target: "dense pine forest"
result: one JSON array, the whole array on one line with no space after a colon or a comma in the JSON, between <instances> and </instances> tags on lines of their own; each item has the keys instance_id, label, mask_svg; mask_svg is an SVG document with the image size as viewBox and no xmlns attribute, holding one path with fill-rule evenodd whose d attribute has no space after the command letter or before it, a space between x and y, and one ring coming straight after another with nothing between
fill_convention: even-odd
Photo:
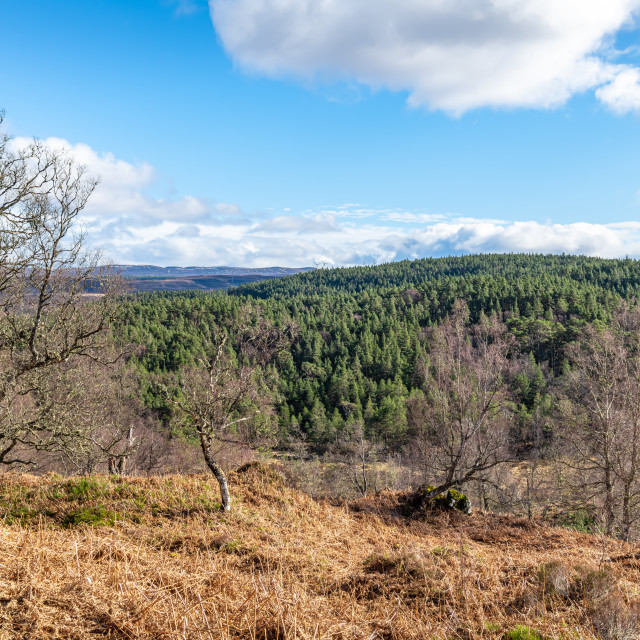
<instances>
[{"instance_id":1,"label":"dense pine forest","mask_svg":"<svg viewBox=\"0 0 640 640\"><path fill-rule=\"evenodd\" d=\"M497 280L496 293L505 291L500 285L503 279L513 283L523 278L540 281L546 285L559 279L598 286L624 297L634 295L637 291L640 273L640 267L637 259L607 260L585 256L517 254L482 254L456 257L432 258L383 264L377 266L324 269L294 275L289 278L245 285L235 291L241 295L247 295L259 298L287 298L300 294L308 295L313 294L333 293L337 291L360 292L371 289L392 289L430 286L446 278L466 278L476 276L489 276Z\"/></svg>"}]
</instances>

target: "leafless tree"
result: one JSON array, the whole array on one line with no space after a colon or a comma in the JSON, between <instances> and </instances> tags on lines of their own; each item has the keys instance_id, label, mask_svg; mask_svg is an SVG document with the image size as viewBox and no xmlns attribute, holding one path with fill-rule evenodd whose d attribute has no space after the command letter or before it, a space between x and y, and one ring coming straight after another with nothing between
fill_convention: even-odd
<instances>
[{"instance_id":1,"label":"leafless tree","mask_svg":"<svg viewBox=\"0 0 640 640\"><path fill-rule=\"evenodd\" d=\"M199 361L198 366L183 368L173 385L160 381L157 386L176 411L177 424L183 432L198 437L206 464L217 480L220 488L222 509L228 512L232 504L226 475L220 463L219 455L227 445L254 443L269 433L274 425L272 411L275 384L274 371L268 366L275 354L289 344L295 332L295 326L277 327L260 316L243 309L242 317L234 328L234 341L222 328L214 329L209 346L209 356Z\"/></svg>"},{"instance_id":2,"label":"leafless tree","mask_svg":"<svg viewBox=\"0 0 640 640\"><path fill-rule=\"evenodd\" d=\"M145 422L144 413L133 374L123 361L112 354L113 362L108 364L93 360L76 358L63 367L48 370L52 374L46 384L41 384L35 393L35 398L52 397L54 410L43 427L50 425L47 434L52 440L49 449L64 467L76 473L90 474L100 470L106 470L111 474L124 475L127 470L127 463L136 454L141 443L140 433Z\"/></svg>"},{"instance_id":3,"label":"leafless tree","mask_svg":"<svg viewBox=\"0 0 640 640\"><path fill-rule=\"evenodd\" d=\"M430 359L424 394L414 394L409 401L408 419L414 435L413 442L419 456L425 477L430 476L435 487L433 495L439 494L453 487L463 488L469 482L482 480L490 470L512 458L509 443L509 432L513 417L505 378L510 366L509 357L510 346L505 327L495 319L485 319L474 327L469 326L467 309L464 301L457 301L448 319L428 336Z\"/></svg>"},{"instance_id":4,"label":"leafless tree","mask_svg":"<svg viewBox=\"0 0 640 640\"><path fill-rule=\"evenodd\" d=\"M28 450L55 448L60 444L55 431L51 429L52 418L61 406L54 394L46 393L56 376L60 376L69 362L77 358L98 359L111 342L109 328L117 312L121 282L118 276L100 265L100 255L86 250L86 238L79 226L79 217L96 185L96 180L86 177L84 170L63 152L54 152L36 140L19 151L12 151L10 138L4 134L0 138L0 465L29 464ZM94 298L86 294L91 288L97 292Z\"/></svg>"},{"instance_id":5,"label":"leafless tree","mask_svg":"<svg viewBox=\"0 0 640 640\"><path fill-rule=\"evenodd\" d=\"M620 536L628 540L633 525L637 518L640 501L640 310L622 305L617 311L610 327L604 329L590 326L584 330L578 342L569 346L567 352L572 368L560 406L565 422L564 438L568 446L563 462L575 470L579 482L575 488L585 504L594 503L602 514L605 534L611 535L619 524Z\"/></svg>"},{"instance_id":6,"label":"leafless tree","mask_svg":"<svg viewBox=\"0 0 640 640\"><path fill-rule=\"evenodd\" d=\"M366 497L369 491L372 473L371 466L375 464L377 457L381 450L381 445L367 438L362 420L355 420L346 427L350 430L335 445L332 452L335 458L344 464L347 470L351 483L359 495ZM376 490L375 484L375 467L374 470L374 490Z\"/></svg>"}]
</instances>

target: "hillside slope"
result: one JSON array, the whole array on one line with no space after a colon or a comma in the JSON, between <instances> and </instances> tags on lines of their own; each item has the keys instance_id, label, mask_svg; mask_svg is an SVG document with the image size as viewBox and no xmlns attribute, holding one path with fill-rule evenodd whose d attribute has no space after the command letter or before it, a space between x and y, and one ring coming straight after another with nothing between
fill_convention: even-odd
<instances>
[{"instance_id":1,"label":"hillside slope","mask_svg":"<svg viewBox=\"0 0 640 640\"><path fill-rule=\"evenodd\" d=\"M384 494L347 505L318 502L288 487L274 468L251 465L230 476L236 502L232 513L217 512L217 494L209 476L142 478L2 476L0 486L0 638L232 639L411 638L637 638L640 627L633 610L640 600L639 554L629 544L497 515L432 514L425 520L401 514L401 494Z\"/></svg>"},{"instance_id":2,"label":"hillside slope","mask_svg":"<svg viewBox=\"0 0 640 640\"><path fill-rule=\"evenodd\" d=\"M622 259L604 259L581 255L529 254L478 254L472 255L399 261L371 266L347 267L312 270L295 274L285 278L242 285L233 290L233 294L262 298L286 298L338 293L361 293L375 290L404 289L409 287L424 288L427 284L439 281L446 286L490 278L499 283L506 281L527 284L537 280L556 286L560 283L566 286L572 283L589 286L624 297L637 295L640 285L640 261L628 258Z\"/></svg>"}]
</instances>

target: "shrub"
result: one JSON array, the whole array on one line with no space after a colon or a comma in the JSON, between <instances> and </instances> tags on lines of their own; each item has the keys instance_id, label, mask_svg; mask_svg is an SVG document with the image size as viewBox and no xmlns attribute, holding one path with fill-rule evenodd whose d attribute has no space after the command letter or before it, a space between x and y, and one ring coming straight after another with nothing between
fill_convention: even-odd
<instances>
[{"instance_id":1,"label":"shrub","mask_svg":"<svg viewBox=\"0 0 640 640\"><path fill-rule=\"evenodd\" d=\"M40 513L40 512L25 504L14 504L4 513L0 509L0 516L8 525L16 522L28 523L32 519L37 519Z\"/></svg>"},{"instance_id":2,"label":"shrub","mask_svg":"<svg viewBox=\"0 0 640 640\"><path fill-rule=\"evenodd\" d=\"M616 590L618 581L612 574L605 570L586 571L582 569L579 576L574 580L573 590L576 598L582 597L584 599L595 601L607 596Z\"/></svg>"},{"instance_id":3,"label":"shrub","mask_svg":"<svg viewBox=\"0 0 640 640\"><path fill-rule=\"evenodd\" d=\"M424 576L424 560L420 554L413 552L403 552L390 555L375 553L364 560L364 569L369 572L411 576Z\"/></svg>"},{"instance_id":4,"label":"shrub","mask_svg":"<svg viewBox=\"0 0 640 640\"><path fill-rule=\"evenodd\" d=\"M612 574L604 570L591 570L578 566L572 569L557 561L552 561L542 566L538 572L538 580L543 588L543 592L547 595L554 595L571 601L583 601L592 604L614 592L617 587L618 581Z\"/></svg>"},{"instance_id":5,"label":"shrub","mask_svg":"<svg viewBox=\"0 0 640 640\"><path fill-rule=\"evenodd\" d=\"M91 477L83 477L77 479L75 478L68 481L65 486L68 498L70 501L77 500L86 500L99 497L105 494L106 490L104 484L100 482L97 478Z\"/></svg>"},{"instance_id":6,"label":"shrub","mask_svg":"<svg viewBox=\"0 0 640 640\"><path fill-rule=\"evenodd\" d=\"M556 595L562 598L568 598L572 590L572 583L570 570L559 562L553 561L542 566L538 573L538 579L543 587L543 592L547 595Z\"/></svg>"},{"instance_id":7,"label":"shrub","mask_svg":"<svg viewBox=\"0 0 640 640\"><path fill-rule=\"evenodd\" d=\"M586 533L592 533L596 530L597 522L595 515L591 513L586 509L582 508L572 512L564 514L557 519L558 523L563 527Z\"/></svg>"}]
</instances>

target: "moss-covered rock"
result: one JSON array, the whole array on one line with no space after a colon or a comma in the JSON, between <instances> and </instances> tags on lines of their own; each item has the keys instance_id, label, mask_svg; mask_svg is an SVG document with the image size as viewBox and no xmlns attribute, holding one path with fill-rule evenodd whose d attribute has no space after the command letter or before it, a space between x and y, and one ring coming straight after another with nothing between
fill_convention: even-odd
<instances>
[{"instance_id":1,"label":"moss-covered rock","mask_svg":"<svg viewBox=\"0 0 640 640\"><path fill-rule=\"evenodd\" d=\"M447 493L438 495L432 498L432 500L436 506L445 509L455 509L468 515L471 514L471 505L467 496L461 492L451 488Z\"/></svg>"},{"instance_id":2,"label":"moss-covered rock","mask_svg":"<svg viewBox=\"0 0 640 640\"><path fill-rule=\"evenodd\" d=\"M407 506L412 513L417 512L424 512L434 510L456 510L468 515L472 512L471 502L465 494L455 489L450 489L445 493L436 493L436 488L430 484L419 489L408 496Z\"/></svg>"}]
</instances>

